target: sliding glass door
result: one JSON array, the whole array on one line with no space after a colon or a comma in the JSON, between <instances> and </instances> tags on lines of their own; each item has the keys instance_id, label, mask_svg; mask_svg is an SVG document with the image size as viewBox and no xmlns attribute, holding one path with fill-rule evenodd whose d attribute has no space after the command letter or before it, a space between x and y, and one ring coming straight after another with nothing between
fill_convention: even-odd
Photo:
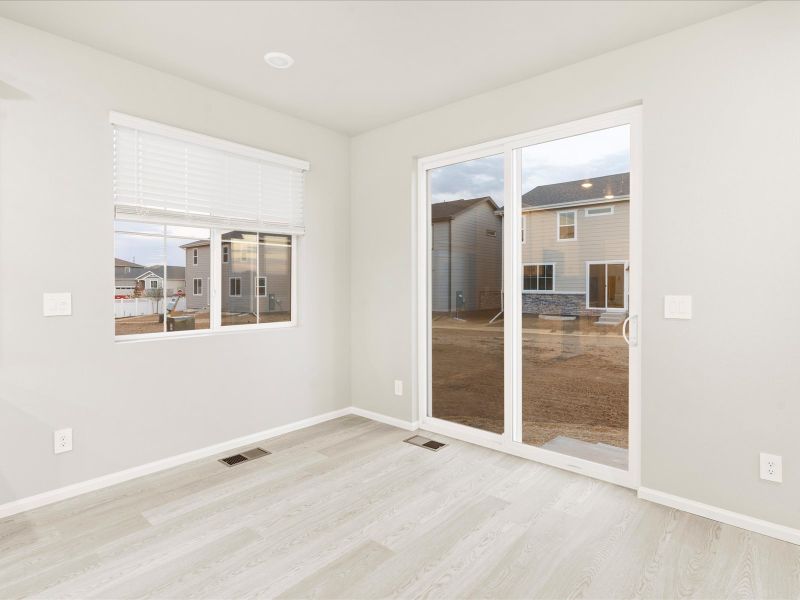
<instances>
[{"instance_id":1,"label":"sliding glass door","mask_svg":"<svg viewBox=\"0 0 800 600\"><path fill-rule=\"evenodd\" d=\"M639 409L640 377L639 311L641 292L640 253L640 112L636 107L420 160L418 217L419 353L419 405L421 427L628 486L638 486L640 445Z\"/></svg>"},{"instance_id":2,"label":"sliding glass door","mask_svg":"<svg viewBox=\"0 0 800 600\"><path fill-rule=\"evenodd\" d=\"M428 170L428 226L430 257L430 357L431 377L429 413L433 417L478 430L500 434L504 432L504 321L502 317L502 277L503 255L502 213L503 197L503 155L492 155Z\"/></svg>"},{"instance_id":3,"label":"sliding glass door","mask_svg":"<svg viewBox=\"0 0 800 600\"><path fill-rule=\"evenodd\" d=\"M630 220L630 125L622 125L530 145L517 151L520 167L519 212L524 231L521 242L522 286L519 320L521 324L521 367L520 442L560 454L624 470L628 464L629 376L629 348L621 332L626 318ZM539 275L535 280L528 275L535 268Z\"/></svg>"}]
</instances>

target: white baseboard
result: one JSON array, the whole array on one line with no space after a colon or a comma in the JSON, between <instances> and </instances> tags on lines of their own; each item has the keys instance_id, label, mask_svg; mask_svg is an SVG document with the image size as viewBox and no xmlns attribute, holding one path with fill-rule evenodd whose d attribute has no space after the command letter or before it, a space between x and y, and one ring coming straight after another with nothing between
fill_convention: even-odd
<instances>
[{"instance_id":1,"label":"white baseboard","mask_svg":"<svg viewBox=\"0 0 800 600\"><path fill-rule=\"evenodd\" d=\"M357 415L375 421L410 431L414 431L418 429L418 421L407 421L378 413L357 407L350 407L350 414Z\"/></svg>"},{"instance_id":2,"label":"white baseboard","mask_svg":"<svg viewBox=\"0 0 800 600\"><path fill-rule=\"evenodd\" d=\"M713 520L795 544L800 546L800 530L796 529L703 503L649 488L640 487L638 491L639 498Z\"/></svg>"},{"instance_id":3,"label":"white baseboard","mask_svg":"<svg viewBox=\"0 0 800 600\"><path fill-rule=\"evenodd\" d=\"M6 517L90 492L104 488L210 456L314 425L352 413L351 406L341 409L216 444L170 457L45 492L0 505L0 518Z\"/></svg>"}]
</instances>

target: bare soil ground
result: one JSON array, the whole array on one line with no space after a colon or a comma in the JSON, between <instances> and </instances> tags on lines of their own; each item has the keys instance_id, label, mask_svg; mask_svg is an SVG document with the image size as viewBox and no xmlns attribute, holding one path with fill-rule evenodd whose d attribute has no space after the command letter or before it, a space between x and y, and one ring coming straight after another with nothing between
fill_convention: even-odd
<instances>
[{"instance_id":1,"label":"bare soil ground","mask_svg":"<svg viewBox=\"0 0 800 600\"><path fill-rule=\"evenodd\" d=\"M146 315L134 317L115 318L115 333L119 336L148 333L155 333L165 331L163 322L159 323L159 315ZM225 313L222 317L222 325L233 325L250 324L256 322L255 315L247 313L237 314ZM179 316L193 314L195 318L195 330L209 329L210 325L208 312L187 313L183 312L173 312L172 316ZM289 321L290 317L288 312L271 312L260 314L260 323L270 322Z\"/></svg>"},{"instance_id":2,"label":"bare soil ground","mask_svg":"<svg viewBox=\"0 0 800 600\"><path fill-rule=\"evenodd\" d=\"M560 435L594 443L600 442L623 448L627 448L628 392L628 348L621 336L621 326L594 326L595 317L586 317L571 321L544 321L533 315L523 315L523 442L540 446ZM493 315L472 312L463 323L444 316L433 318L432 345L433 416L498 433L503 431L503 323L487 324Z\"/></svg>"}]
</instances>

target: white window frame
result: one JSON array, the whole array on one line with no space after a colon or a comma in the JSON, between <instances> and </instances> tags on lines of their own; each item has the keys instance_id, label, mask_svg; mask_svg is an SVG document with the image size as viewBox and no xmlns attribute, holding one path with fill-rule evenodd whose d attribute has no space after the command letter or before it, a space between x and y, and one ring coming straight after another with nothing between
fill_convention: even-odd
<instances>
[{"instance_id":1,"label":"white window frame","mask_svg":"<svg viewBox=\"0 0 800 600\"><path fill-rule=\"evenodd\" d=\"M570 210L562 210L557 212L556 225L556 239L560 242L564 241L569 242L578 240L578 212L575 208ZM561 225L561 214L573 214L574 222L572 226L574 231L573 237L569 238L561 238L561 227L568 227L571 225Z\"/></svg>"},{"instance_id":2,"label":"white window frame","mask_svg":"<svg viewBox=\"0 0 800 600\"><path fill-rule=\"evenodd\" d=\"M290 320L260 323L223 326L221 322L222 280L222 233L230 229L223 230L212 228L209 239L210 247L210 266L208 280L210 327L206 329L174 332L159 332L114 336L114 342L124 344L190 337L204 337L261 331L262 330L292 328L298 327L298 269L300 249L299 235L292 235L281 232L273 232L274 235L289 237L291 253L290 266ZM219 307L212 311L211 306ZM152 236L152 234L140 234L146 236Z\"/></svg>"},{"instance_id":3,"label":"white window frame","mask_svg":"<svg viewBox=\"0 0 800 600\"><path fill-rule=\"evenodd\" d=\"M152 278L147 280L148 286L147 284L147 289L161 289L161 287L159 284L159 280L156 278ZM152 285L154 283L157 285Z\"/></svg>"},{"instance_id":4,"label":"white window frame","mask_svg":"<svg viewBox=\"0 0 800 600\"><path fill-rule=\"evenodd\" d=\"M527 230L527 215L523 214L521 216L521 244L525 245L527 234L526 236Z\"/></svg>"},{"instance_id":5,"label":"white window frame","mask_svg":"<svg viewBox=\"0 0 800 600\"><path fill-rule=\"evenodd\" d=\"M193 278L193 296L203 296L202 282L202 278Z\"/></svg>"},{"instance_id":6,"label":"white window frame","mask_svg":"<svg viewBox=\"0 0 800 600\"><path fill-rule=\"evenodd\" d=\"M523 294L551 294L556 293L556 267L555 263L522 263L522 279L521 288ZM530 266L552 266L552 290L526 290L524 286L525 277L524 268ZM537 287L538 285L538 274L537 276Z\"/></svg>"},{"instance_id":7,"label":"white window frame","mask_svg":"<svg viewBox=\"0 0 800 600\"><path fill-rule=\"evenodd\" d=\"M267 297L267 276L256 276L256 295L259 297ZM261 293L261 288L263 287L264 293ZM261 280L263 280L263 286L261 284Z\"/></svg>"},{"instance_id":8,"label":"white window frame","mask_svg":"<svg viewBox=\"0 0 800 600\"><path fill-rule=\"evenodd\" d=\"M242 278L237 276L232 276L234 277L229 277L228 290L228 296L237 298L242 297L242 288L241 284ZM231 293L231 288L234 282L238 282L238 293Z\"/></svg>"},{"instance_id":9,"label":"white window frame","mask_svg":"<svg viewBox=\"0 0 800 600\"><path fill-rule=\"evenodd\" d=\"M601 206L591 207L585 208L584 212L584 216L588 218L592 218L606 216L610 216L614 214L614 205L608 206ZM593 214L589 211L604 211L602 212L597 212Z\"/></svg>"},{"instance_id":10,"label":"white window frame","mask_svg":"<svg viewBox=\"0 0 800 600\"><path fill-rule=\"evenodd\" d=\"M199 251L198 247L193 249L192 258L192 264L194 265L198 265L199 255Z\"/></svg>"},{"instance_id":11,"label":"white window frame","mask_svg":"<svg viewBox=\"0 0 800 600\"><path fill-rule=\"evenodd\" d=\"M228 264L230 259L230 244L224 244L223 242L222 249L222 263L224 264Z\"/></svg>"}]
</instances>

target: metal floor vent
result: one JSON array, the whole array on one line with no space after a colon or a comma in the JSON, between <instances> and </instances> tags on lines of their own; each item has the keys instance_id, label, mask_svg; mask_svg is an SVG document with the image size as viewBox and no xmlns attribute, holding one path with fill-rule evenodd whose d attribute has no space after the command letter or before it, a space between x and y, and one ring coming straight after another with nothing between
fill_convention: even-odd
<instances>
[{"instance_id":1,"label":"metal floor vent","mask_svg":"<svg viewBox=\"0 0 800 600\"><path fill-rule=\"evenodd\" d=\"M446 444L432 440L422 436L416 435L404 440L407 443L434 451L437 451L442 448L446 446Z\"/></svg>"},{"instance_id":2,"label":"metal floor vent","mask_svg":"<svg viewBox=\"0 0 800 600\"><path fill-rule=\"evenodd\" d=\"M224 458L218 460L220 462L230 467L245 462L269 455L271 453L261 448L253 448L253 449L245 451L241 453Z\"/></svg>"}]
</instances>

